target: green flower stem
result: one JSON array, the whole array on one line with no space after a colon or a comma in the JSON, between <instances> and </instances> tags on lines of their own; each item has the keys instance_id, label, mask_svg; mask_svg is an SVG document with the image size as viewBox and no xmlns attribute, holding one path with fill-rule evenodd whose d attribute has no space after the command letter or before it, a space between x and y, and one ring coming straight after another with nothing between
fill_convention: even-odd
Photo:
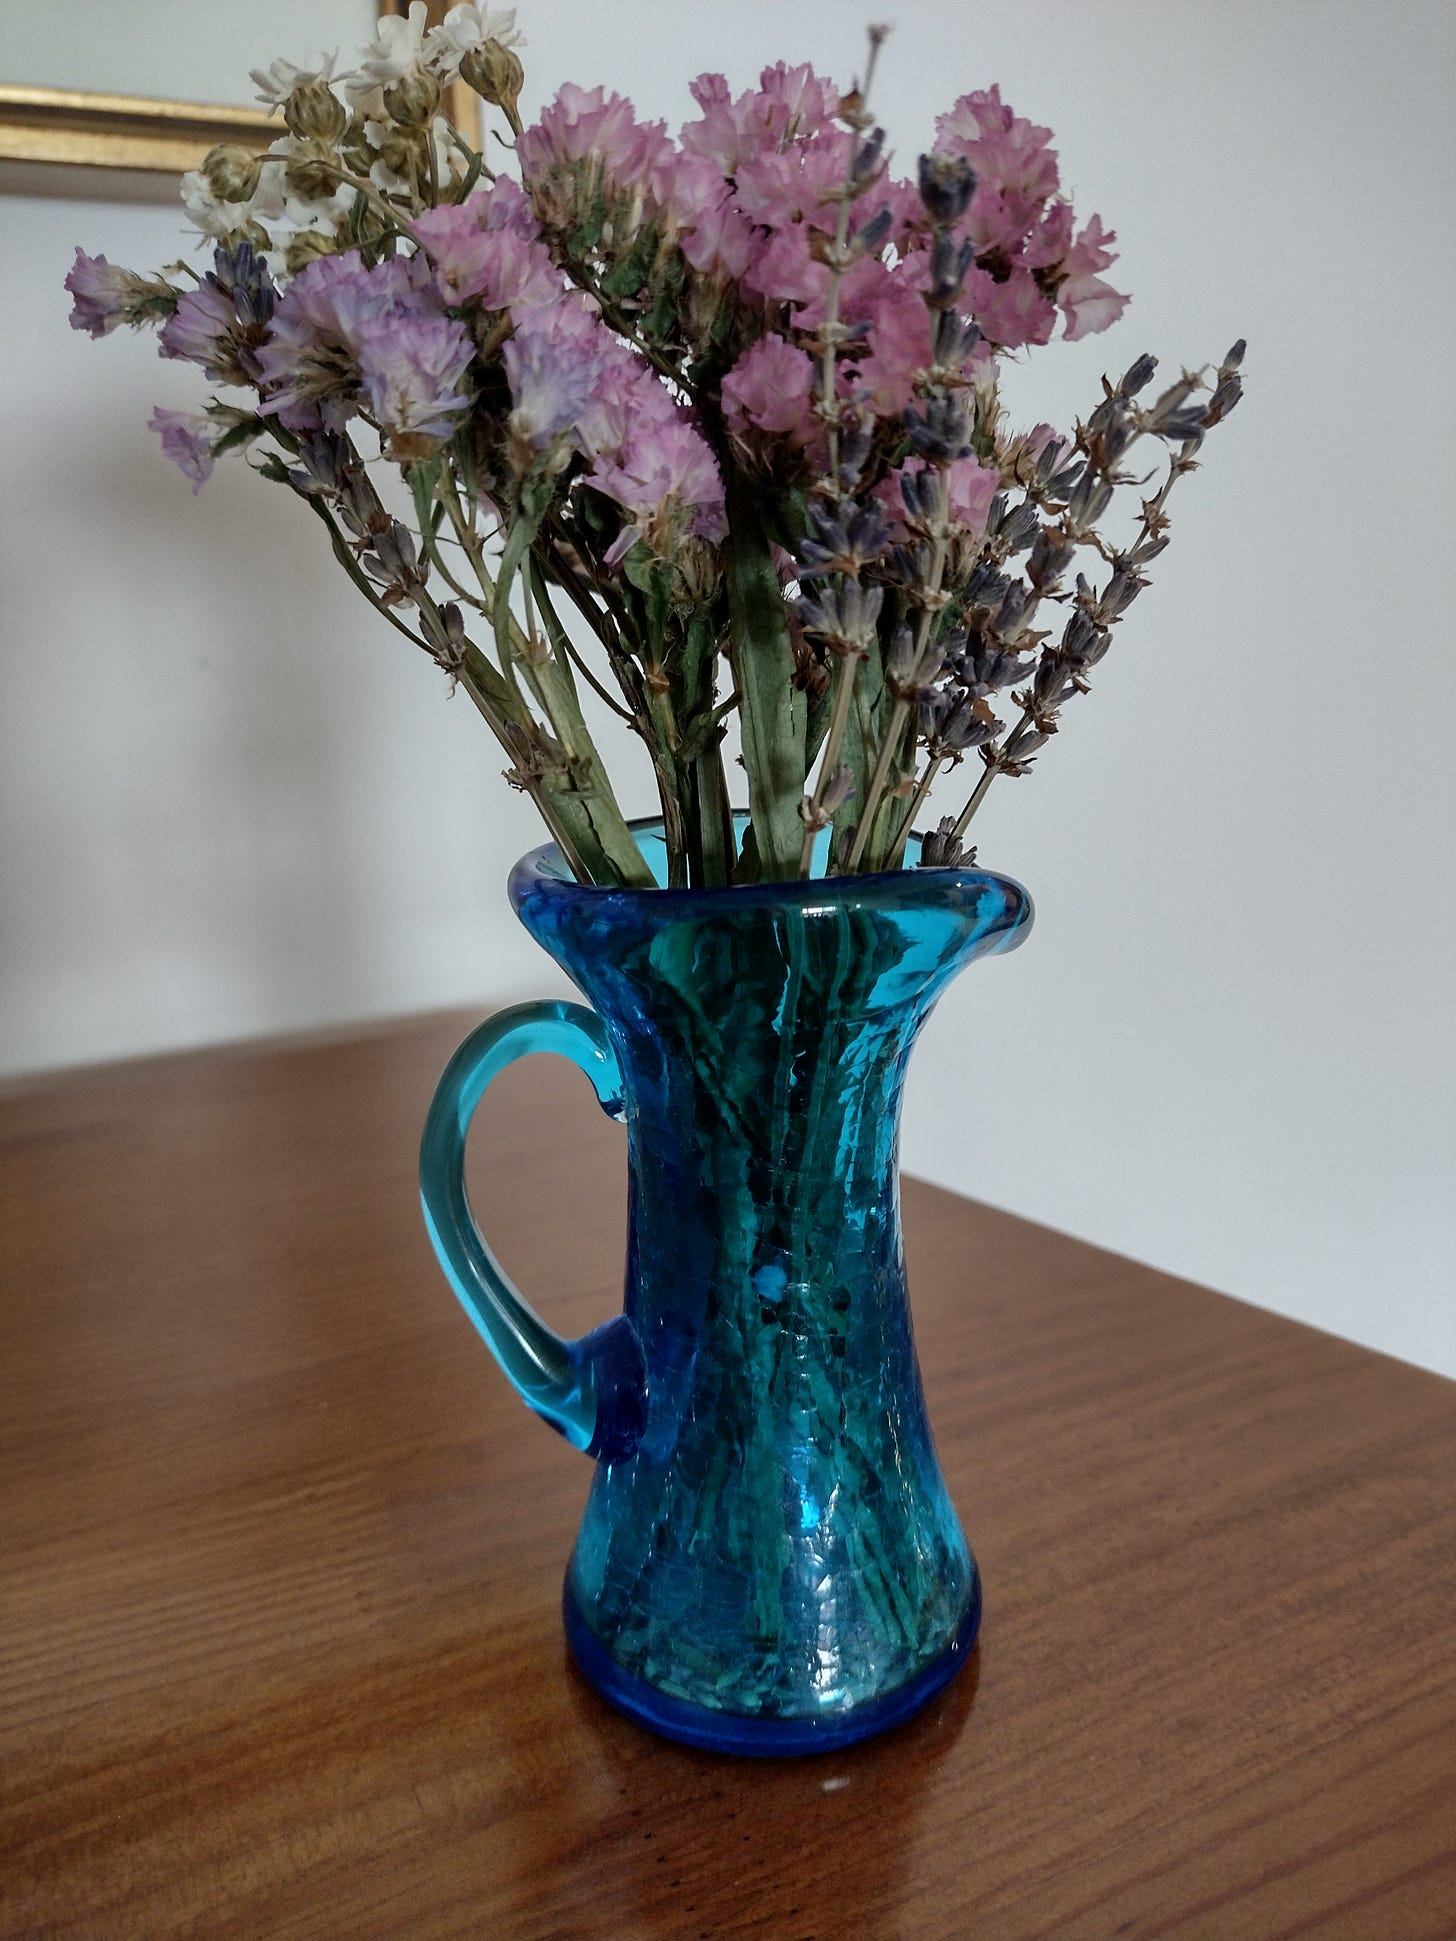
<instances>
[{"instance_id":1,"label":"green flower stem","mask_svg":"<svg viewBox=\"0 0 1456 1941\"><path fill-rule=\"evenodd\" d=\"M945 757L937 757L928 762L912 796L905 815L891 843L887 864L892 869L902 867L905 847L915 821L944 762Z\"/></svg>"},{"instance_id":2,"label":"green flower stem","mask_svg":"<svg viewBox=\"0 0 1456 1941\"><path fill-rule=\"evenodd\" d=\"M876 761L848 859L848 870L852 873L858 870L869 843L873 823L910 714L910 702L903 700L896 700L889 725L880 743Z\"/></svg>"},{"instance_id":3,"label":"green flower stem","mask_svg":"<svg viewBox=\"0 0 1456 1941\"><path fill-rule=\"evenodd\" d=\"M655 881L639 850L607 780L604 767L583 716L573 682L545 640L527 640L510 610L509 599L516 573L529 554L540 520L518 516L508 535L495 586L493 618L498 653L504 661L516 657L566 756L568 774L560 785L546 784L558 801L565 795L582 811L606 867L606 874L588 880L650 889Z\"/></svg>"},{"instance_id":4,"label":"green flower stem","mask_svg":"<svg viewBox=\"0 0 1456 1941\"><path fill-rule=\"evenodd\" d=\"M882 742L850 854L849 870L858 869L872 838L876 816L889 774L898 754L912 704L897 699L888 731ZM916 677L924 660L933 620L941 605L940 592L948 550L949 522L949 481L944 465L939 471L935 528L930 571L923 595L915 646ZM871 870L883 867L885 859L877 843L870 851L868 866Z\"/></svg>"},{"instance_id":5,"label":"green flower stem","mask_svg":"<svg viewBox=\"0 0 1456 1941\"><path fill-rule=\"evenodd\" d=\"M729 534L724 549L730 611L733 667L741 702L743 757L748 779L750 817L761 878L786 881L797 876L802 829L799 812L806 765L806 712L803 694L794 684L795 670L783 595L756 495L734 469L728 477Z\"/></svg>"},{"instance_id":6,"label":"green flower stem","mask_svg":"<svg viewBox=\"0 0 1456 1941\"><path fill-rule=\"evenodd\" d=\"M550 598L547 584L539 563L533 553L530 563L530 582L532 594L555 653L582 675L601 701L623 721L635 727L636 719L601 683L576 648L558 615Z\"/></svg>"},{"instance_id":7,"label":"green flower stem","mask_svg":"<svg viewBox=\"0 0 1456 1941\"><path fill-rule=\"evenodd\" d=\"M992 782L999 771L997 764L994 760L987 763L983 774L965 808L955 822L952 832L952 839L957 842L962 839L969 824L978 810ZM1013 732L1013 736L1031 720L1029 710L1022 717Z\"/></svg>"},{"instance_id":8,"label":"green flower stem","mask_svg":"<svg viewBox=\"0 0 1456 1941\"><path fill-rule=\"evenodd\" d=\"M525 706L515 671L515 658L509 642L503 646L500 633L494 626L498 588L485 563L484 543L472 520L467 520L449 471L442 471L439 490L458 540L469 559L483 597L482 610L492 622L503 677Z\"/></svg>"},{"instance_id":9,"label":"green flower stem","mask_svg":"<svg viewBox=\"0 0 1456 1941\"><path fill-rule=\"evenodd\" d=\"M809 876L815 842L821 818L824 792L838 769L841 749L854 692L855 679L862 656L858 652L838 656L834 702L825 742L823 758L815 788L809 802L809 813L805 817L798 872L801 879Z\"/></svg>"}]
</instances>

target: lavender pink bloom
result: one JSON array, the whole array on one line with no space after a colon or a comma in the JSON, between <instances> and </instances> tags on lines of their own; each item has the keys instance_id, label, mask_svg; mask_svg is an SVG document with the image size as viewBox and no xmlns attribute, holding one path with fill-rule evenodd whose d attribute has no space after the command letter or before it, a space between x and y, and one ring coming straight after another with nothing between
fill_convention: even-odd
<instances>
[{"instance_id":1,"label":"lavender pink bloom","mask_svg":"<svg viewBox=\"0 0 1456 1941\"><path fill-rule=\"evenodd\" d=\"M960 98L937 122L937 146L944 152L967 159L977 174L977 198L988 192L997 196L1025 234L1035 216L1060 187L1057 155L1050 145L1051 131L1017 116L1001 100L999 85L987 91L970 93Z\"/></svg>"},{"instance_id":2,"label":"lavender pink bloom","mask_svg":"<svg viewBox=\"0 0 1456 1941\"><path fill-rule=\"evenodd\" d=\"M722 74L704 73L691 84L691 94L703 112L701 120L684 125L680 138L683 151L710 159L724 177L736 177L745 164L776 151L787 142L808 139L831 127L840 96L838 88L805 65L792 68L781 62L762 70L758 89L732 98Z\"/></svg>"},{"instance_id":3,"label":"lavender pink bloom","mask_svg":"<svg viewBox=\"0 0 1456 1941\"><path fill-rule=\"evenodd\" d=\"M209 279L184 294L160 332L160 351L164 357L180 359L199 365L214 381L229 381L237 363L234 342L237 320L234 301L217 283Z\"/></svg>"},{"instance_id":4,"label":"lavender pink bloom","mask_svg":"<svg viewBox=\"0 0 1456 1941\"><path fill-rule=\"evenodd\" d=\"M457 306L474 299L490 310L520 312L554 301L563 294L563 277L552 263L523 190L509 178L501 177L488 189L473 194L462 205L444 204L417 217L412 225L433 270L437 289L445 302Z\"/></svg>"},{"instance_id":5,"label":"lavender pink bloom","mask_svg":"<svg viewBox=\"0 0 1456 1941\"><path fill-rule=\"evenodd\" d=\"M615 93L608 95L601 87L588 91L567 82L533 125L522 133L516 144L520 170L534 201L553 175L583 164L601 172L611 186L623 191L646 190L654 167L670 147L662 123L639 124L631 103Z\"/></svg>"},{"instance_id":6,"label":"lavender pink bloom","mask_svg":"<svg viewBox=\"0 0 1456 1941\"><path fill-rule=\"evenodd\" d=\"M742 439L751 429L786 436L802 448L809 444L817 426L812 411L814 364L809 354L776 334L768 334L751 346L722 380L721 392L729 428Z\"/></svg>"},{"instance_id":7,"label":"lavender pink bloom","mask_svg":"<svg viewBox=\"0 0 1456 1941\"><path fill-rule=\"evenodd\" d=\"M388 436L395 456L403 459L424 457L432 444L449 439L471 402L465 379L475 347L460 321L442 316L408 312L366 324L357 337L356 348L363 395L371 420Z\"/></svg>"},{"instance_id":8,"label":"lavender pink bloom","mask_svg":"<svg viewBox=\"0 0 1456 1941\"><path fill-rule=\"evenodd\" d=\"M688 416L645 365L609 331L581 296L571 296L522 316L503 353L513 404L511 430L531 447L544 451L562 438L594 460L587 482L622 506L631 518L607 557L617 567L640 535L662 543L685 531L707 539L720 539L726 530L722 482L708 446Z\"/></svg>"},{"instance_id":9,"label":"lavender pink bloom","mask_svg":"<svg viewBox=\"0 0 1456 1941\"><path fill-rule=\"evenodd\" d=\"M193 495L199 491L214 469L213 439L217 429L205 414L176 411L158 406L153 409L148 427L159 434L164 454L176 463L191 483Z\"/></svg>"},{"instance_id":10,"label":"lavender pink bloom","mask_svg":"<svg viewBox=\"0 0 1456 1941\"><path fill-rule=\"evenodd\" d=\"M428 263L392 258L367 268L356 251L316 259L293 279L277 305L269 338L259 352L261 409L295 431L308 431L327 421L337 430L352 408L360 377L359 344L371 327L419 315L442 315L437 296L423 281Z\"/></svg>"},{"instance_id":11,"label":"lavender pink bloom","mask_svg":"<svg viewBox=\"0 0 1456 1941\"><path fill-rule=\"evenodd\" d=\"M588 481L623 507L632 518L606 556L608 565L618 566L641 536L665 550L680 528L711 543L721 540L727 532L722 481L710 450L699 432L684 418L678 417L633 432L614 463L597 463Z\"/></svg>"},{"instance_id":12,"label":"lavender pink bloom","mask_svg":"<svg viewBox=\"0 0 1456 1941\"><path fill-rule=\"evenodd\" d=\"M1109 327L1128 301L1097 274L1115 259L1108 245L1115 239L1095 217L1074 241L1072 207L1059 193L1059 169L1049 130L1016 116L995 88L965 95L936 123L939 149L970 163L978 182L964 222L964 232L975 245L978 260L964 284L967 307L991 342L1008 349L1049 342L1060 310L1068 338L1075 339Z\"/></svg>"},{"instance_id":13,"label":"lavender pink bloom","mask_svg":"<svg viewBox=\"0 0 1456 1941\"><path fill-rule=\"evenodd\" d=\"M571 296L525 314L504 347L503 356L513 404L511 427L515 434L540 451L546 449L558 437L577 426L592 404L594 392L610 361L611 338L580 297Z\"/></svg>"},{"instance_id":14,"label":"lavender pink bloom","mask_svg":"<svg viewBox=\"0 0 1456 1941\"><path fill-rule=\"evenodd\" d=\"M651 181L651 195L665 239L677 241L688 263L703 276L729 281L742 278L758 246L754 231L735 205L732 190L714 163L703 157L671 150L654 165Z\"/></svg>"},{"instance_id":15,"label":"lavender pink bloom","mask_svg":"<svg viewBox=\"0 0 1456 1941\"><path fill-rule=\"evenodd\" d=\"M73 266L63 284L74 300L69 319L71 328L86 331L94 340L104 336L123 324L137 324L152 315L162 314L173 299L165 284L111 264L104 256L91 257L77 247Z\"/></svg>"}]
</instances>

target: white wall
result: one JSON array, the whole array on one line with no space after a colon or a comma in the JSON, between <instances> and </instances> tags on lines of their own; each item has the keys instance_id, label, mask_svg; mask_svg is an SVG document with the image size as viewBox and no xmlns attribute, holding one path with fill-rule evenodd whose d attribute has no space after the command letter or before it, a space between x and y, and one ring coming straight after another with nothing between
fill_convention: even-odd
<instances>
[{"instance_id":1,"label":"white wall","mask_svg":"<svg viewBox=\"0 0 1456 1941\"><path fill-rule=\"evenodd\" d=\"M1446 90L1454 34L1437 5L1036 0L1019 10L903 0L877 104L907 162L952 93L999 78L1014 106L1054 127L1077 203L1118 227L1133 309L1110 337L1042 352L1015 381L1028 421L1086 410L1099 373L1150 347L1173 368L1249 336L1249 398L1175 500L1175 542L1097 679L1030 780L997 784L978 825L984 861L1023 877L1040 906L1036 932L1016 956L976 968L944 1001L912 1077L904 1155L913 1171L1399 1355L1456 1373L1452 806L1452 148ZM164 209L0 201L0 423L5 427L0 744L0 1066L17 1069L458 1001L486 1005L559 986L504 909L504 872L537 831L473 713L342 585L296 502L228 466L194 502L143 426L150 404L193 397L189 374L130 337L96 345L66 330L60 286L73 240L143 267L176 255L174 218ZM683 119L686 76L718 64L740 85L779 51L847 75L859 59L859 10L830 3L706 10L554 0L522 12L537 97L567 76L622 85L647 112ZM623 794L633 812L653 806L640 770Z\"/></svg>"}]
</instances>

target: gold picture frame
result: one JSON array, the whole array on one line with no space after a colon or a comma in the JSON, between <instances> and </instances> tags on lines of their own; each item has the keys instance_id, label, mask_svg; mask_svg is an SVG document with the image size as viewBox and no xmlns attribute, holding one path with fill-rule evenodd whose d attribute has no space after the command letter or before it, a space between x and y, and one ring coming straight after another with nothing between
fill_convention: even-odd
<instances>
[{"instance_id":1,"label":"gold picture frame","mask_svg":"<svg viewBox=\"0 0 1456 1941\"><path fill-rule=\"evenodd\" d=\"M211 148L223 143L262 148L280 132L280 124L260 107L236 107L0 83L0 160L29 187L35 183L37 169L79 171L78 181L94 180L92 171L124 171L145 188L197 167ZM447 92L444 111L467 139L479 139L479 99L458 80ZM428 0L428 25L438 24L454 0ZM379 0L379 16L407 14L409 0Z\"/></svg>"}]
</instances>

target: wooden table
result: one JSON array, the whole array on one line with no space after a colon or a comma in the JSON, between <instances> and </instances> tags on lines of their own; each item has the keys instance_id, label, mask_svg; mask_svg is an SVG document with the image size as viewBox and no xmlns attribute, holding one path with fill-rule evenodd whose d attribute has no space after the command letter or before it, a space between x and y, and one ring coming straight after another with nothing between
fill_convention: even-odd
<instances>
[{"instance_id":1,"label":"wooden table","mask_svg":"<svg viewBox=\"0 0 1456 1941\"><path fill-rule=\"evenodd\" d=\"M930 1711L880 1742L815 1760L747 1764L658 1742L609 1710L565 1662L556 1603L588 1466L516 1404L436 1272L415 1206L415 1147L426 1100L465 1019L435 1018L331 1042L227 1049L13 1084L0 1101L0 1933L126 1941L175 1936L591 1941L743 1936L785 1941L1311 1936L1416 1941L1456 1935L1456 1388L1442 1380L928 1187L906 1184L905 1214L925 1383L945 1468L984 1571L987 1615L977 1661ZM605 1318L620 1294L622 1138L558 1061L533 1060L498 1082L472 1149L476 1194L511 1269L563 1329Z\"/></svg>"}]
</instances>

